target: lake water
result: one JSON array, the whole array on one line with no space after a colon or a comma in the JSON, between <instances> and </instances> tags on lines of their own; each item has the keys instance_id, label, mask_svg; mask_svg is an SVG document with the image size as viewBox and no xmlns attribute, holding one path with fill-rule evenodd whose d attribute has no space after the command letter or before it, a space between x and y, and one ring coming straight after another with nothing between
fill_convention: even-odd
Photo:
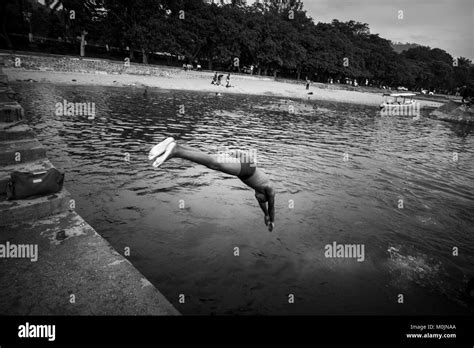
<instances>
[{"instance_id":1,"label":"lake water","mask_svg":"<svg viewBox=\"0 0 474 348\"><path fill-rule=\"evenodd\" d=\"M474 312L464 293L466 281L474 275L473 191L474 141L471 128L429 119L424 112L417 122L408 117L380 117L375 107L309 101L305 102L269 97L170 91L144 89L17 83L12 86L21 93L26 114L56 167L66 172L66 186L76 200L76 210L121 253L130 248L130 260L183 314L333 314L337 315L380 314L465 314ZM270 177L276 188L276 229L271 234L266 228L253 192L238 179L180 159L173 159L156 170L147 159L148 149L168 136L199 150L213 153L225 147L257 151L258 164ZM363 263L351 258L325 258L325 245L334 243L363 244L366 256ZM92 121L83 116L56 116L55 105L64 101L94 103L96 115ZM185 303L179 303L179 294L185 294ZM453 256L453 248L459 248L459 256ZM289 303L290 294L294 294L294 303ZM405 303L398 303L400 293ZM238 246L239 256L233 254Z\"/></svg>"}]
</instances>

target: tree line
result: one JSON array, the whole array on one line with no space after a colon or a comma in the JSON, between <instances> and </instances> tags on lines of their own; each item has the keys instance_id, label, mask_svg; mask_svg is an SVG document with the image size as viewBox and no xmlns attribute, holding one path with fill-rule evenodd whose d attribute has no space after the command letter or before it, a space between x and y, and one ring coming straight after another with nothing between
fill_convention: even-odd
<instances>
[{"instance_id":1,"label":"tree line","mask_svg":"<svg viewBox=\"0 0 474 348\"><path fill-rule=\"evenodd\" d=\"M366 80L375 85L402 86L416 90L423 88L451 92L457 87L467 85L472 87L474 83L474 69L471 61L463 57L455 58L442 49L418 46L399 53L395 52L390 41L370 32L368 24L354 21L342 22L335 19L330 23L315 23L307 14L301 1L290 1L290 5L282 7L279 0L272 0L247 6L238 1L220 6L197 0L62 0L60 10L41 5L32 0L5 0L0 7L2 21L1 46L11 49L32 31L33 37L45 37L53 39L48 47L53 52L60 49L62 43L74 43L75 47L81 35L85 33L89 54L96 46L107 47L107 52L112 56L111 47L118 47L121 55L125 50L131 60L151 64L158 53L170 55L168 62L198 62L206 69L240 70L245 66L253 66L255 74L289 77L298 79L307 77L314 81L326 82L330 79L342 81L346 78L356 79L363 84ZM23 34L14 39L12 34ZM32 46L35 41L27 43Z\"/></svg>"}]
</instances>

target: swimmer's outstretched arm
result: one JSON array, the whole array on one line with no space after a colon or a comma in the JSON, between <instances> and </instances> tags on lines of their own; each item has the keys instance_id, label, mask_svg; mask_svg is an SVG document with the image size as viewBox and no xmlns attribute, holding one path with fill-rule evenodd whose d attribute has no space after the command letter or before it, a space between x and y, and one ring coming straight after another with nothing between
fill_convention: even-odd
<instances>
[{"instance_id":1,"label":"swimmer's outstretched arm","mask_svg":"<svg viewBox=\"0 0 474 348\"><path fill-rule=\"evenodd\" d=\"M265 189L265 193L263 193L256 191L255 196L264 214L264 221L266 226L268 226L269 231L273 231L274 227L275 210L274 206L275 192L273 188L269 187ZM268 207L266 206L268 201Z\"/></svg>"},{"instance_id":2,"label":"swimmer's outstretched arm","mask_svg":"<svg viewBox=\"0 0 474 348\"><path fill-rule=\"evenodd\" d=\"M267 207L266 201L264 195L260 194L261 193L256 193L256 198L264 214L265 218L265 223L268 227L269 218L270 220L269 213Z\"/></svg>"},{"instance_id":3,"label":"swimmer's outstretched arm","mask_svg":"<svg viewBox=\"0 0 474 348\"><path fill-rule=\"evenodd\" d=\"M268 197L268 209L271 223L272 221L272 224L275 220L275 210L274 206L275 202L275 192L273 188L269 188L267 191Z\"/></svg>"},{"instance_id":4,"label":"swimmer's outstretched arm","mask_svg":"<svg viewBox=\"0 0 474 348\"><path fill-rule=\"evenodd\" d=\"M267 189L268 201L268 208L270 221L268 225L269 229L269 231L272 231L274 227L275 215L275 206L274 208L275 200L275 193L274 189L270 187L271 188Z\"/></svg>"}]
</instances>

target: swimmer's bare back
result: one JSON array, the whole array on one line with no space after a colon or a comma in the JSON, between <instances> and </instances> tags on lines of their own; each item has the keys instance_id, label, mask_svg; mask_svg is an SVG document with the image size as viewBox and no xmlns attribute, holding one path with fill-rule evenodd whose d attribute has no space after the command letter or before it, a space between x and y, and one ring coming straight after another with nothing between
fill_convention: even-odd
<instances>
[{"instance_id":1,"label":"swimmer's bare back","mask_svg":"<svg viewBox=\"0 0 474 348\"><path fill-rule=\"evenodd\" d=\"M212 156L198 150L177 144L173 138L168 138L152 148L149 154L149 160L155 159L153 166L157 167L166 161L174 157L186 159L224 173L236 176L244 183L255 190L255 196L264 214L264 221L270 232L274 229L274 216L275 212L274 205L275 192L268 178L262 170L258 168L250 160L244 162L219 160ZM239 156L243 152L234 152L233 156Z\"/></svg>"}]
</instances>

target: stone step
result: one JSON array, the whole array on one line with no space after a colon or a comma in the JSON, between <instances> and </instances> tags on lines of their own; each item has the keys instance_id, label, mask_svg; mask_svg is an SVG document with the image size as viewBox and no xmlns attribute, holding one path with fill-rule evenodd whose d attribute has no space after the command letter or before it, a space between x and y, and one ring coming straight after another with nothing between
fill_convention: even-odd
<instances>
[{"instance_id":1,"label":"stone step","mask_svg":"<svg viewBox=\"0 0 474 348\"><path fill-rule=\"evenodd\" d=\"M6 194L6 187L10 179L11 173L15 171L24 172L41 172L49 169L54 167L52 163L47 159L42 159L32 162L28 162L11 165L5 166L0 166L0 195Z\"/></svg>"},{"instance_id":2,"label":"stone step","mask_svg":"<svg viewBox=\"0 0 474 348\"><path fill-rule=\"evenodd\" d=\"M35 161L46 157L46 149L35 139L27 139L23 140L7 141L0 142L0 166L4 166L9 165Z\"/></svg>"},{"instance_id":3,"label":"stone step","mask_svg":"<svg viewBox=\"0 0 474 348\"><path fill-rule=\"evenodd\" d=\"M4 226L31 220L37 220L49 216L69 211L74 206L72 198L69 192L64 188L59 193L42 196L38 196L20 200L6 200L6 195L0 195L0 226Z\"/></svg>"},{"instance_id":4,"label":"stone step","mask_svg":"<svg viewBox=\"0 0 474 348\"><path fill-rule=\"evenodd\" d=\"M4 103L17 102L21 100L21 98L20 94L16 92L7 85L4 85L0 84L0 103Z\"/></svg>"},{"instance_id":5,"label":"stone step","mask_svg":"<svg viewBox=\"0 0 474 348\"><path fill-rule=\"evenodd\" d=\"M24 117L24 111L22 107L18 103L14 101L9 101L11 102L0 102L0 122L2 123L15 122L23 119ZM0 96L2 95L1 93Z\"/></svg>"},{"instance_id":6,"label":"stone step","mask_svg":"<svg viewBox=\"0 0 474 348\"><path fill-rule=\"evenodd\" d=\"M0 94L3 93L8 94L12 94L10 93L16 94L16 93L12 88L7 85L5 86L0 86Z\"/></svg>"},{"instance_id":7,"label":"stone step","mask_svg":"<svg viewBox=\"0 0 474 348\"><path fill-rule=\"evenodd\" d=\"M2 103L17 102L21 100L21 96L7 85L0 85L0 102Z\"/></svg>"},{"instance_id":8,"label":"stone step","mask_svg":"<svg viewBox=\"0 0 474 348\"><path fill-rule=\"evenodd\" d=\"M15 123L8 123L0 122L0 141L7 141L27 139L31 139L35 137L35 134L31 128L25 123L20 123L15 125Z\"/></svg>"},{"instance_id":9,"label":"stone step","mask_svg":"<svg viewBox=\"0 0 474 348\"><path fill-rule=\"evenodd\" d=\"M15 97L19 94L17 93L7 85L0 85L0 102L4 103L7 102L12 102L16 101Z\"/></svg>"}]
</instances>

